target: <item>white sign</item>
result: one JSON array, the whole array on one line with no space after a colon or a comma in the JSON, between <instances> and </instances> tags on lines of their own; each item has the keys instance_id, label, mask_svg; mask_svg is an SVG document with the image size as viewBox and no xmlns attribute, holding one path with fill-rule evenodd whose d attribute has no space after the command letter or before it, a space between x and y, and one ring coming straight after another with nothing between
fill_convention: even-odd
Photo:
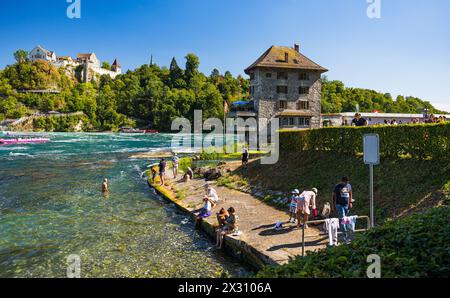
<instances>
[{"instance_id":1,"label":"white sign","mask_svg":"<svg viewBox=\"0 0 450 298\"><path fill-rule=\"evenodd\" d=\"M379 144L379 135L377 134L365 134L364 137L363 148L364 146L364 163L370 165L377 165L380 163Z\"/></svg>"}]
</instances>

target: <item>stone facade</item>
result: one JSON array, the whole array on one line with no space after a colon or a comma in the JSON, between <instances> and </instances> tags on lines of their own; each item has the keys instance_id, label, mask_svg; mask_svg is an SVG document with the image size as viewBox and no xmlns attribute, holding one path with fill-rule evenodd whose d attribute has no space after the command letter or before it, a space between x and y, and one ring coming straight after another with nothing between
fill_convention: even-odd
<instances>
[{"instance_id":1,"label":"stone facade","mask_svg":"<svg viewBox=\"0 0 450 298\"><path fill-rule=\"evenodd\" d=\"M293 48L285 47L277 47L273 46L266 51L256 62L246 69L246 73L250 75L250 91L252 100L259 119L265 119L280 118L280 127L287 128L319 128L321 124L320 116L321 112L321 74L327 70L316 64L301 54L297 45Z\"/></svg>"},{"instance_id":2,"label":"stone facade","mask_svg":"<svg viewBox=\"0 0 450 298\"><path fill-rule=\"evenodd\" d=\"M311 127L315 128L320 126L320 121L321 105L320 101L321 97L321 86L320 73L311 71L305 71L278 69L256 69L254 73L254 79L250 80L250 84L253 88L251 97L259 118L271 119L278 116L283 123L283 118L290 118L294 117L294 125L284 124L283 127L303 128L307 128ZM287 73L287 80L283 79L277 79L278 73ZM299 80L300 73L308 74L309 80ZM287 93L280 93L276 90L281 86L287 87ZM307 94L299 94L300 87L308 88ZM306 118L310 120L306 123L300 124L299 118Z\"/></svg>"}]
</instances>

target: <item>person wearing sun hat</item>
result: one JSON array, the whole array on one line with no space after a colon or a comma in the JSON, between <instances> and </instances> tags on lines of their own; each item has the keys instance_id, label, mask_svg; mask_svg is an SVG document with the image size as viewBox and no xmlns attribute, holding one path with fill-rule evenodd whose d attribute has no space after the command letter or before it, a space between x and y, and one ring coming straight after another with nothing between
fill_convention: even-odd
<instances>
[{"instance_id":1,"label":"person wearing sun hat","mask_svg":"<svg viewBox=\"0 0 450 298\"><path fill-rule=\"evenodd\" d=\"M291 198L289 214L290 213L289 223L295 223L298 205L298 200L300 193L301 192L297 189L296 189L291 192Z\"/></svg>"},{"instance_id":2,"label":"person wearing sun hat","mask_svg":"<svg viewBox=\"0 0 450 298\"><path fill-rule=\"evenodd\" d=\"M305 226L305 229L309 228L308 227L306 223L308 220L309 214L310 216L311 212L310 206L313 210L316 209L316 197L318 193L318 189L317 188L313 188L309 191L304 191L300 194L299 199L297 215L298 215L298 227Z\"/></svg>"}]
</instances>

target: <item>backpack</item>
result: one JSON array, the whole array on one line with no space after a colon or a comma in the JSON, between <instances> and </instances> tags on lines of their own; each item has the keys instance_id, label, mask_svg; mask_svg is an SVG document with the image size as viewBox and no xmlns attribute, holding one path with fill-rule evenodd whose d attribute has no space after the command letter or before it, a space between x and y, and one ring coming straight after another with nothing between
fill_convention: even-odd
<instances>
[{"instance_id":1,"label":"backpack","mask_svg":"<svg viewBox=\"0 0 450 298\"><path fill-rule=\"evenodd\" d=\"M331 207L330 203L326 202L324 206L321 214L322 218L325 219L329 218L329 217L331 213Z\"/></svg>"}]
</instances>

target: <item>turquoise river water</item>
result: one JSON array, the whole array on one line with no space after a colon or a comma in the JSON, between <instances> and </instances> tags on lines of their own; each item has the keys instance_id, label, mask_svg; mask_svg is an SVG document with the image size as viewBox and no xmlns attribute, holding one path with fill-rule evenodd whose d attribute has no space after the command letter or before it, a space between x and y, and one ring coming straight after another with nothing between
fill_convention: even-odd
<instances>
[{"instance_id":1,"label":"turquoise river water","mask_svg":"<svg viewBox=\"0 0 450 298\"><path fill-rule=\"evenodd\" d=\"M130 159L132 153L149 151L169 147L171 135L90 134L84 133L50 133L44 135L51 139L50 143L6 146L0 146L0 277L65 277L67 270L67 256L74 254L81 258L81 277L187 277L248 276L249 270L232 259L213 249L211 241L194 229L192 221L154 193L141 175L151 160ZM101 192L102 177L109 177L110 197L104 197Z\"/></svg>"}]
</instances>

